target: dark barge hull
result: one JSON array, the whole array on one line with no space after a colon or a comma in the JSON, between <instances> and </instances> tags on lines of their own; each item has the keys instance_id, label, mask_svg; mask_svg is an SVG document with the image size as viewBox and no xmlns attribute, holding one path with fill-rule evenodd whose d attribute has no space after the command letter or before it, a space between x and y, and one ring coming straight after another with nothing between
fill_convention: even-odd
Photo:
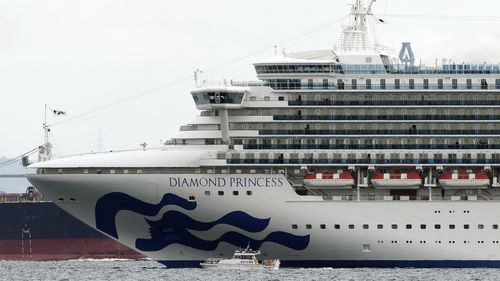
<instances>
[{"instance_id":1,"label":"dark barge hull","mask_svg":"<svg viewBox=\"0 0 500 281\"><path fill-rule=\"evenodd\" d=\"M41 261L52 260L116 258L123 259L140 259L144 256L125 246L105 236L68 214L51 202L31 202L23 203L18 202L14 203L0 203L0 260L28 260Z\"/></svg>"}]
</instances>

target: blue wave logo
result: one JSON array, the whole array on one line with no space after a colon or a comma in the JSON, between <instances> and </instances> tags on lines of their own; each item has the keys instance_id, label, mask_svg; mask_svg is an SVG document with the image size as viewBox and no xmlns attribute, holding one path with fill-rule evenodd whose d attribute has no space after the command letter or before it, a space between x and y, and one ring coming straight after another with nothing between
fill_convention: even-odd
<instances>
[{"instance_id":1,"label":"blue wave logo","mask_svg":"<svg viewBox=\"0 0 500 281\"><path fill-rule=\"evenodd\" d=\"M252 239L235 231L226 232L213 241L203 240L194 235L189 231L207 231L216 226L222 224L229 225L247 232L256 233L263 231L269 226L270 218L264 219L256 218L242 211L232 212L213 222L201 222L193 219L187 215L177 211L167 211L157 222L144 218L150 228L151 239L136 239L136 248L142 251L158 251L172 244L179 244L200 250L209 251L215 250L222 241L238 247L244 247L249 246L254 249L259 249L264 242L272 242L296 250L305 250L309 244L310 235L300 236L280 231L270 233L261 240ZM165 194L159 204L150 204L139 200L125 193L111 193L102 197L97 201L95 210L96 218L96 225L98 229L117 239L118 237L115 220L116 215L119 211L126 210L152 217L157 215L163 207L170 205L180 207L185 210L190 211L196 209L197 204L173 194Z\"/></svg>"}]
</instances>

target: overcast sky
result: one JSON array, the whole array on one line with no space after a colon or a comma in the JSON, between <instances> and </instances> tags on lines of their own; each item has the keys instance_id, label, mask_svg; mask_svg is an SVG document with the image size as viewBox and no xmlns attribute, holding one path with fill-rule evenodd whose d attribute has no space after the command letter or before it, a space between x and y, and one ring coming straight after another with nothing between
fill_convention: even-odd
<instances>
[{"instance_id":1,"label":"overcast sky","mask_svg":"<svg viewBox=\"0 0 500 281\"><path fill-rule=\"evenodd\" d=\"M333 47L341 28L337 23L285 44L280 43L321 26L334 22L348 13L348 4L355 0L311 0L307 1L271 0L238 1L230 0L197 1L191 0L50 0L0 0L0 121L1 127L0 156L14 157L41 144L43 135L42 128L44 103L48 104L53 108L67 111L67 118L140 94L190 75L196 69L209 69L248 54L264 50L256 55L208 73L208 79L256 80L251 62L274 55L274 45L289 52L314 49L328 49ZM389 23L377 26L381 43L398 50L402 41L411 41L418 60L433 65L436 58L451 58L458 62L500 62L500 21L428 20L393 17L387 15L434 15L495 17L500 9L500 2L492 0L460 1L452 0L378 0L374 7L374 12ZM151 146L159 146L161 139L166 140L174 136L180 126L191 121L197 113L189 93L194 84L191 79L143 98L138 99L53 127L51 137L58 155L102 149L108 150L139 148L140 143L146 142ZM50 116L49 123L65 119Z\"/></svg>"}]
</instances>

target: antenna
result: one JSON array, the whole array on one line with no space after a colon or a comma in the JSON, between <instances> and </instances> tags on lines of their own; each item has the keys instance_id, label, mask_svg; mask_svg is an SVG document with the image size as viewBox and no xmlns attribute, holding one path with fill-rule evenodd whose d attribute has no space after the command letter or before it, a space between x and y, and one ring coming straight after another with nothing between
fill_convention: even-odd
<instances>
[{"instance_id":1,"label":"antenna","mask_svg":"<svg viewBox=\"0 0 500 281\"><path fill-rule=\"evenodd\" d=\"M194 72L194 80L197 88L203 86L204 82L202 75L205 73L202 70L198 69L197 68Z\"/></svg>"},{"instance_id":2,"label":"antenna","mask_svg":"<svg viewBox=\"0 0 500 281\"><path fill-rule=\"evenodd\" d=\"M336 49L337 52L353 52L362 51L375 50L377 43L376 34L373 33L371 41L368 35L368 16L373 16L371 9L376 0L371 0L366 7L363 0L356 0L356 3L351 8L349 24L345 26L339 39Z\"/></svg>"},{"instance_id":3,"label":"antenna","mask_svg":"<svg viewBox=\"0 0 500 281\"><path fill-rule=\"evenodd\" d=\"M47 111L48 107L46 103L45 105L44 110L44 121L43 125L44 135L44 143L40 146L39 147L39 152L38 161L41 162L47 161L51 159L52 157L52 146L49 141L49 137L50 127L47 123Z\"/></svg>"}]
</instances>

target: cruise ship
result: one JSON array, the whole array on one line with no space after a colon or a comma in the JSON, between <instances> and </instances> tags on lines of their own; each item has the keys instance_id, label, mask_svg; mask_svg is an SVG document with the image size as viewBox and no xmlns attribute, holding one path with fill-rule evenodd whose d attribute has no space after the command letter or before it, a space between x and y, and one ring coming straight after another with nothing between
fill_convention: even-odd
<instances>
[{"instance_id":1,"label":"cruise ship","mask_svg":"<svg viewBox=\"0 0 500 281\"><path fill-rule=\"evenodd\" d=\"M49 142L42 148L40 162L30 165L37 173L28 176L29 181L46 196L67 212L106 235L169 267L196 267L208 257L229 258L236 249L249 247L260 251L265 259L280 259L283 267L500 267L500 67L495 64L455 63L444 59L431 67L418 64L408 42L398 54L378 43L372 32L376 19L372 12L373 1L356 0L335 48L280 55L254 64L258 81L221 83L217 85L200 84L190 93L200 114L162 148L89 154L51 159Z\"/></svg>"}]
</instances>

